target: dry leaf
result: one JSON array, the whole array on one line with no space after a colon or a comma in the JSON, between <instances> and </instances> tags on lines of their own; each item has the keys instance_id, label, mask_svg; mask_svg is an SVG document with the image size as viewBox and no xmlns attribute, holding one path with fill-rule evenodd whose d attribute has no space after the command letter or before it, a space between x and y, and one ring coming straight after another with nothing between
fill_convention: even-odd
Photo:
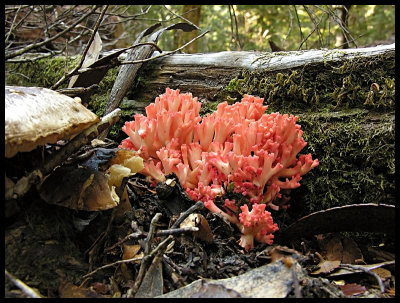
<instances>
[{"instance_id":1,"label":"dry leaf","mask_svg":"<svg viewBox=\"0 0 400 303\"><path fill-rule=\"evenodd\" d=\"M81 68L84 68L89 66L93 64L97 60L102 49L102 41L100 36L98 32L96 32L93 40L87 52L83 63L82 64ZM76 76L71 77L68 87L71 88L72 86L73 88L75 83L80 76L78 75L74 75Z\"/></svg>"},{"instance_id":2,"label":"dry leaf","mask_svg":"<svg viewBox=\"0 0 400 303\"><path fill-rule=\"evenodd\" d=\"M360 249L357 244L353 239L347 237L343 237L345 238L342 238L343 250L342 263L347 264L358 264L363 263L365 264L363 255L362 254Z\"/></svg>"},{"instance_id":3,"label":"dry leaf","mask_svg":"<svg viewBox=\"0 0 400 303\"><path fill-rule=\"evenodd\" d=\"M318 264L319 268L319 269L311 273L312 275L327 274L338 268L341 263L341 261L322 261L322 262Z\"/></svg>"},{"instance_id":4,"label":"dry leaf","mask_svg":"<svg viewBox=\"0 0 400 303\"><path fill-rule=\"evenodd\" d=\"M162 265L161 258L155 257L153 261L146 273L140 286L136 294L135 293L135 298L152 298L163 294L163 289L164 285L163 284Z\"/></svg>"},{"instance_id":5,"label":"dry leaf","mask_svg":"<svg viewBox=\"0 0 400 303\"><path fill-rule=\"evenodd\" d=\"M94 291L98 293L103 295L107 294L108 290L108 286L104 283L99 282L95 282L91 287Z\"/></svg>"},{"instance_id":6,"label":"dry leaf","mask_svg":"<svg viewBox=\"0 0 400 303\"><path fill-rule=\"evenodd\" d=\"M136 244L134 245L124 244L123 247L123 251L122 260L126 260L138 257L137 253L141 250L141 246ZM121 272L125 280L128 281L133 279L133 276L127 265L128 264L122 263L120 267ZM143 252L139 255L143 256ZM136 263L140 263L139 259Z\"/></svg>"},{"instance_id":7,"label":"dry leaf","mask_svg":"<svg viewBox=\"0 0 400 303\"><path fill-rule=\"evenodd\" d=\"M341 263L341 261L336 260L330 261L332 260L325 260L318 252L314 253L319 257L320 261L320 262L318 265L319 269L311 273L313 275L323 274L327 274L338 268Z\"/></svg>"},{"instance_id":8,"label":"dry leaf","mask_svg":"<svg viewBox=\"0 0 400 303\"><path fill-rule=\"evenodd\" d=\"M342 260L343 252L343 246L340 237L332 237L328 242L325 247L326 253L325 257L327 261Z\"/></svg>"},{"instance_id":9,"label":"dry leaf","mask_svg":"<svg viewBox=\"0 0 400 303\"><path fill-rule=\"evenodd\" d=\"M350 296L359 295L365 292L366 290L366 288L365 287L355 283L350 283L352 284L348 284L341 286L342 293L343 292L346 296Z\"/></svg>"},{"instance_id":10,"label":"dry leaf","mask_svg":"<svg viewBox=\"0 0 400 303\"><path fill-rule=\"evenodd\" d=\"M193 235L197 238L204 241L209 243L214 241L214 238L211 230L209 226L208 222L204 217L203 215L199 214L190 214L180 225L181 228L186 227L197 227L200 229L196 232L193 232Z\"/></svg>"},{"instance_id":11,"label":"dry leaf","mask_svg":"<svg viewBox=\"0 0 400 303\"><path fill-rule=\"evenodd\" d=\"M61 284L59 288L59 292L60 298L97 298L108 297L97 293L89 288L79 287L69 282L68 282L64 284Z\"/></svg>"},{"instance_id":12,"label":"dry leaf","mask_svg":"<svg viewBox=\"0 0 400 303\"><path fill-rule=\"evenodd\" d=\"M137 254L141 248L141 246L137 244L133 245L124 244L123 247L123 253L122 260L126 260L131 259L137 257ZM139 260L138 262L140 262Z\"/></svg>"},{"instance_id":13,"label":"dry leaf","mask_svg":"<svg viewBox=\"0 0 400 303\"><path fill-rule=\"evenodd\" d=\"M392 277L392 275L390 271L384 268L380 267L381 268L377 268L370 270L379 276L382 280L384 280L388 279Z\"/></svg>"},{"instance_id":14,"label":"dry leaf","mask_svg":"<svg viewBox=\"0 0 400 303\"><path fill-rule=\"evenodd\" d=\"M84 167L80 168L66 167L60 167L53 172L49 177L48 176L40 187L40 197L47 203L65 207L78 210L93 211L106 210L117 206L119 204L113 198L108 183L108 178L102 173L93 169Z\"/></svg>"}]
</instances>

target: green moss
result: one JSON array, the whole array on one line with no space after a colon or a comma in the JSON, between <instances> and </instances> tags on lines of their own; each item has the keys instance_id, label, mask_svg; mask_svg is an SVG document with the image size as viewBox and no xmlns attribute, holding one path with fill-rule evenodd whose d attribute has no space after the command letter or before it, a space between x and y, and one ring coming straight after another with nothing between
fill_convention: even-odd
<instances>
[{"instance_id":1,"label":"green moss","mask_svg":"<svg viewBox=\"0 0 400 303\"><path fill-rule=\"evenodd\" d=\"M237 78L231 80L225 89L229 97L241 99L244 94L256 95L264 98L271 111L297 112L306 110L311 111L328 111L334 109L352 108L356 107L381 110L393 110L395 105L395 75L394 54L380 55L374 60L361 57L347 60L341 63L325 63L323 68L315 64L291 70L275 72L267 71L255 71L243 70ZM378 84L379 90L371 93L373 84Z\"/></svg>"},{"instance_id":2,"label":"green moss","mask_svg":"<svg viewBox=\"0 0 400 303\"><path fill-rule=\"evenodd\" d=\"M205 102L207 103L203 103L200 110L200 115L206 115L204 114L215 112L213 111L217 110L218 104L221 102Z\"/></svg>"},{"instance_id":3,"label":"green moss","mask_svg":"<svg viewBox=\"0 0 400 303\"><path fill-rule=\"evenodd\" d=\"M311 212L338 206L357 203L385 203L394 204L395 142L394 119L395 93L395 73L394 54L380 55L374 60L362 58L356 58L339 63L329 63L325 60L324 66L311 64L300 68L276 72L243 70L237 78L231 80L225 91L230 98L241 99L244 94L250 94L262 97L269 106L267 111L295 114L299 116L298 122L302 127L304 139L309 143L300 153L312 153L314 158L319 158L320 165L303 176L300 187L292 192L292 207L288 210L296 219Z\"/></svg>"},{"instance_id":4,"label":"green moss","mask_svg":"<svg viewBox=\"0 0 400 303\"><path fill-rule=\"evenodd\" d=\"M300 188L294 191L292 210L296 213L296 217L320 210L343 205L361 203L378 203L395 204L395 162L394 158L395 152L395 142L394 117L393 113L376 115L366 110L356 110L319 114L301 114L298 122L302 127L304 137L308 144L302 153L311 152L315 158L319 159L320 165L304 176Z\"/></svg>"},{"instance_id":5,"label":"green moss","mask_svg":"<svg viewBox=\"0 0 400 303\"><path fill-rule=\"evenodd\" d=\"M218 102L203 102L201 113L203 115L216 109L219 102L224 101L232 103L241 99L245 93L263 97L269 106L267 111L295 114L299 116L298 122L302 127L304 137L308 144L301 153L312 153L314 158L319 158L320 165L304 176L298 189L292 191L292 207L288 209L298 218L311 212L335 206L357 203L387 203L394 204L394 175L395 171L394 148L395 65L394 54L380 55L375 60L358 58L339 63L325 62L324 66L311 64L301 68L276 72L268 71L251 71L245 70L225 88ZM39 60L31 63L15 64L6 63L6 84L13 85L38 86L50 87L64 74L64 60L59 58ZM105 106L118 72L118 68L112 68L100 83L100 88L91 98L89 106L99 117L103 115ZM124 121L131 121L138 108L122 103L120 107L123 111L121 119L112 129L109 136L118 142L127 136L120 131ZM146 80L142 73L135 90L140 92L145 86ZM70 59L69 64L71 69L75 61ZM266 56L263 60L268 60L273 56Z\"/></svg>"},{"instance_id":6,"label":"green moss","mask_svg":"<svg viewBox=\"0 0 400 303\"><path fill-rule=\"evenodd\" d=\"M108 71L102 80L100 81L98 90L90 97L88 104L88 108L94 112L100 117L104 115L105 108L111 91L116 78L118 74L118 67L114 67Z\"/></svg>"},{"instance_id":7,"label":"green moss","mask_svg":"<svg viewBox=\"0 0 400 303\"><path fill-rule=\"evenodd\" d=\"M23 86L36 86L49 88L53 85L64 75L66 66L65 61L65 57L55 57L51 58L44 58L30 62L18 63L5 63L5 81L6 85ZM68 58L68 71L72 70L79 62L80 56L75 56ZM64 88L68 86L68 82L67 82L59 88Z\"/></svg>"}]
</instances>

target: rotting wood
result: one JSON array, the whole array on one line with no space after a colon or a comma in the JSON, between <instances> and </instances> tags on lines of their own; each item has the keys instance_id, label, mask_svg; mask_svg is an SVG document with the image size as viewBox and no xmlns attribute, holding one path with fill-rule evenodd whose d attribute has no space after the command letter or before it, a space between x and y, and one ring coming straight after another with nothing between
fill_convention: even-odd
<instances>
[{"instance_id":1,"label":"rotting wood","mask_svg":"<svg viewBox=\"0 0 400 303\"><path fill-rule=\"evenodd\" d=\"M229 51L214 53L182 54L175 54L154 60L145 65L141 73L145 79L145 83L138 92L134 94L134 99L147 100L151 103L157 95L165 91L165 87L178 88L185 92L190 92L195 96L212 100L217 100L223 90L231 80L240 75L243 70L263 72L274 72L293 69L318 64L322 66L351 59L363 57L373 59L380 55L395 54L395 44L364 48L340 50L317 50L282 52L271 53L267 52L239 51Z\"/></svg>"}]
</instances>

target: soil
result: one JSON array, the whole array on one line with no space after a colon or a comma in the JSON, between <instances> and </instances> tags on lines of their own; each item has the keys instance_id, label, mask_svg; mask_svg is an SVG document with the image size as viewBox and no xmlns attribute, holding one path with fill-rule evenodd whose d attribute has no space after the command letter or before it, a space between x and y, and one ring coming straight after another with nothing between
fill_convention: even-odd
<instances>
[{"instance_id":1,"label":"soil","mask_svg":"<svg viewBox=\"0 0 400 303\"><path fill-rule=\"evenodd\" d=\"M146 273L161 277L161 286L153 283L148 291L157 290L164 294L182 287L200 279L225 279L243 274L252 269L283 259L291 267L292 257L309 273L315 271L321 261L317 254L326 256L319 237L310 237L282 244L277 232L273 246L257 243L254 248L246 253L239 244L240 231L217 214L211 213L203 207L192 211L205 217L204 229L210 228L211 234L206 232L203 236L192 232L172 235L170 241L160 245L168 237L155 232L171 229L178 216L194 204L185 193L178 181L172 186L160 185L154 189L141 174L130 177L126 184L131 207L126 211L114 209L95 213L74 210L45 203L34 188L22 199L6 202L5 257L5 267L8 272L45 297L131 297L136 293ZM286 297L345 297L337 280L327 277L327 271L314 276L310 275L293 285L292 290ZM352 291L349 296L368 297L394 297L394 266L388 267L390 275L383 280L386 290L382 295L375 279L371 279L369 275L348 275L340 278L345 284L354 283L361 287L361 291ZM382 258L386 250L371 253L373 246L366 237L362 242L357 243L364 264L370 264L389 260L394 257L394 239L382 239L388 255ZM27 297L26 293L9 280L5 280L5 297ZM272 214L280 227L296 220L283 210ZM149 266L158 257L158 267ZM136 258L134 262L124 263L119 261ZM150 232L153 236L148 243L147 238ZM153 226L156 230L153 235L150 231ZM151 224L156 216L159 221Z\"/></svg>"}]
</instances>

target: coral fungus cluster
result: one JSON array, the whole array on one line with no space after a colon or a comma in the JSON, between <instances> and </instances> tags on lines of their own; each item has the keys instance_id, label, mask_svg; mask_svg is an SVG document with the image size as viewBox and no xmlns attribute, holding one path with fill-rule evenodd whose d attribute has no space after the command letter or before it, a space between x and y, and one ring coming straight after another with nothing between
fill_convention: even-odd
<instances>
[{"instance_id":1,"label":"coral fungus cluster","mask_svg":"<svg viewBox=\"0 0 400 303\"><path fill-rule=\"evenodd\" d=\"M270 212L265 210L266 205L273 209L279 208L272 202L281 196L280 189L293 189L300 186L301 177L319 164L317 159L313 160L311 154L296 156L306 145L300 125L296 124L298 117L276 113L265 114L267 107L263 105L263 99L246 94L241 101L229 106L227 102L220 103L216 111L203 117L199 115L201 103L189 93L181 95L179 90L172 90L167 88L165 93L156 98L155 102L146 107L146 115L136 114L133 122L126 122L122 129L129 137L123 141L119 147L136 150L144 160L144 169L140 172L152 177L157 182L166 180L164 176L174 172L183 186L193 200L201 200L210 211L219 213L238 226L242 234L239 244L247 250L252 248L254 239L271 245L273 237L272 233L279 229L273 221ZM218 207L215 203L216 197L222 197L229 189L245 198L248 203L239 202L234 199L225 199L225 206Z\"/></svg>"}]
</instances>

